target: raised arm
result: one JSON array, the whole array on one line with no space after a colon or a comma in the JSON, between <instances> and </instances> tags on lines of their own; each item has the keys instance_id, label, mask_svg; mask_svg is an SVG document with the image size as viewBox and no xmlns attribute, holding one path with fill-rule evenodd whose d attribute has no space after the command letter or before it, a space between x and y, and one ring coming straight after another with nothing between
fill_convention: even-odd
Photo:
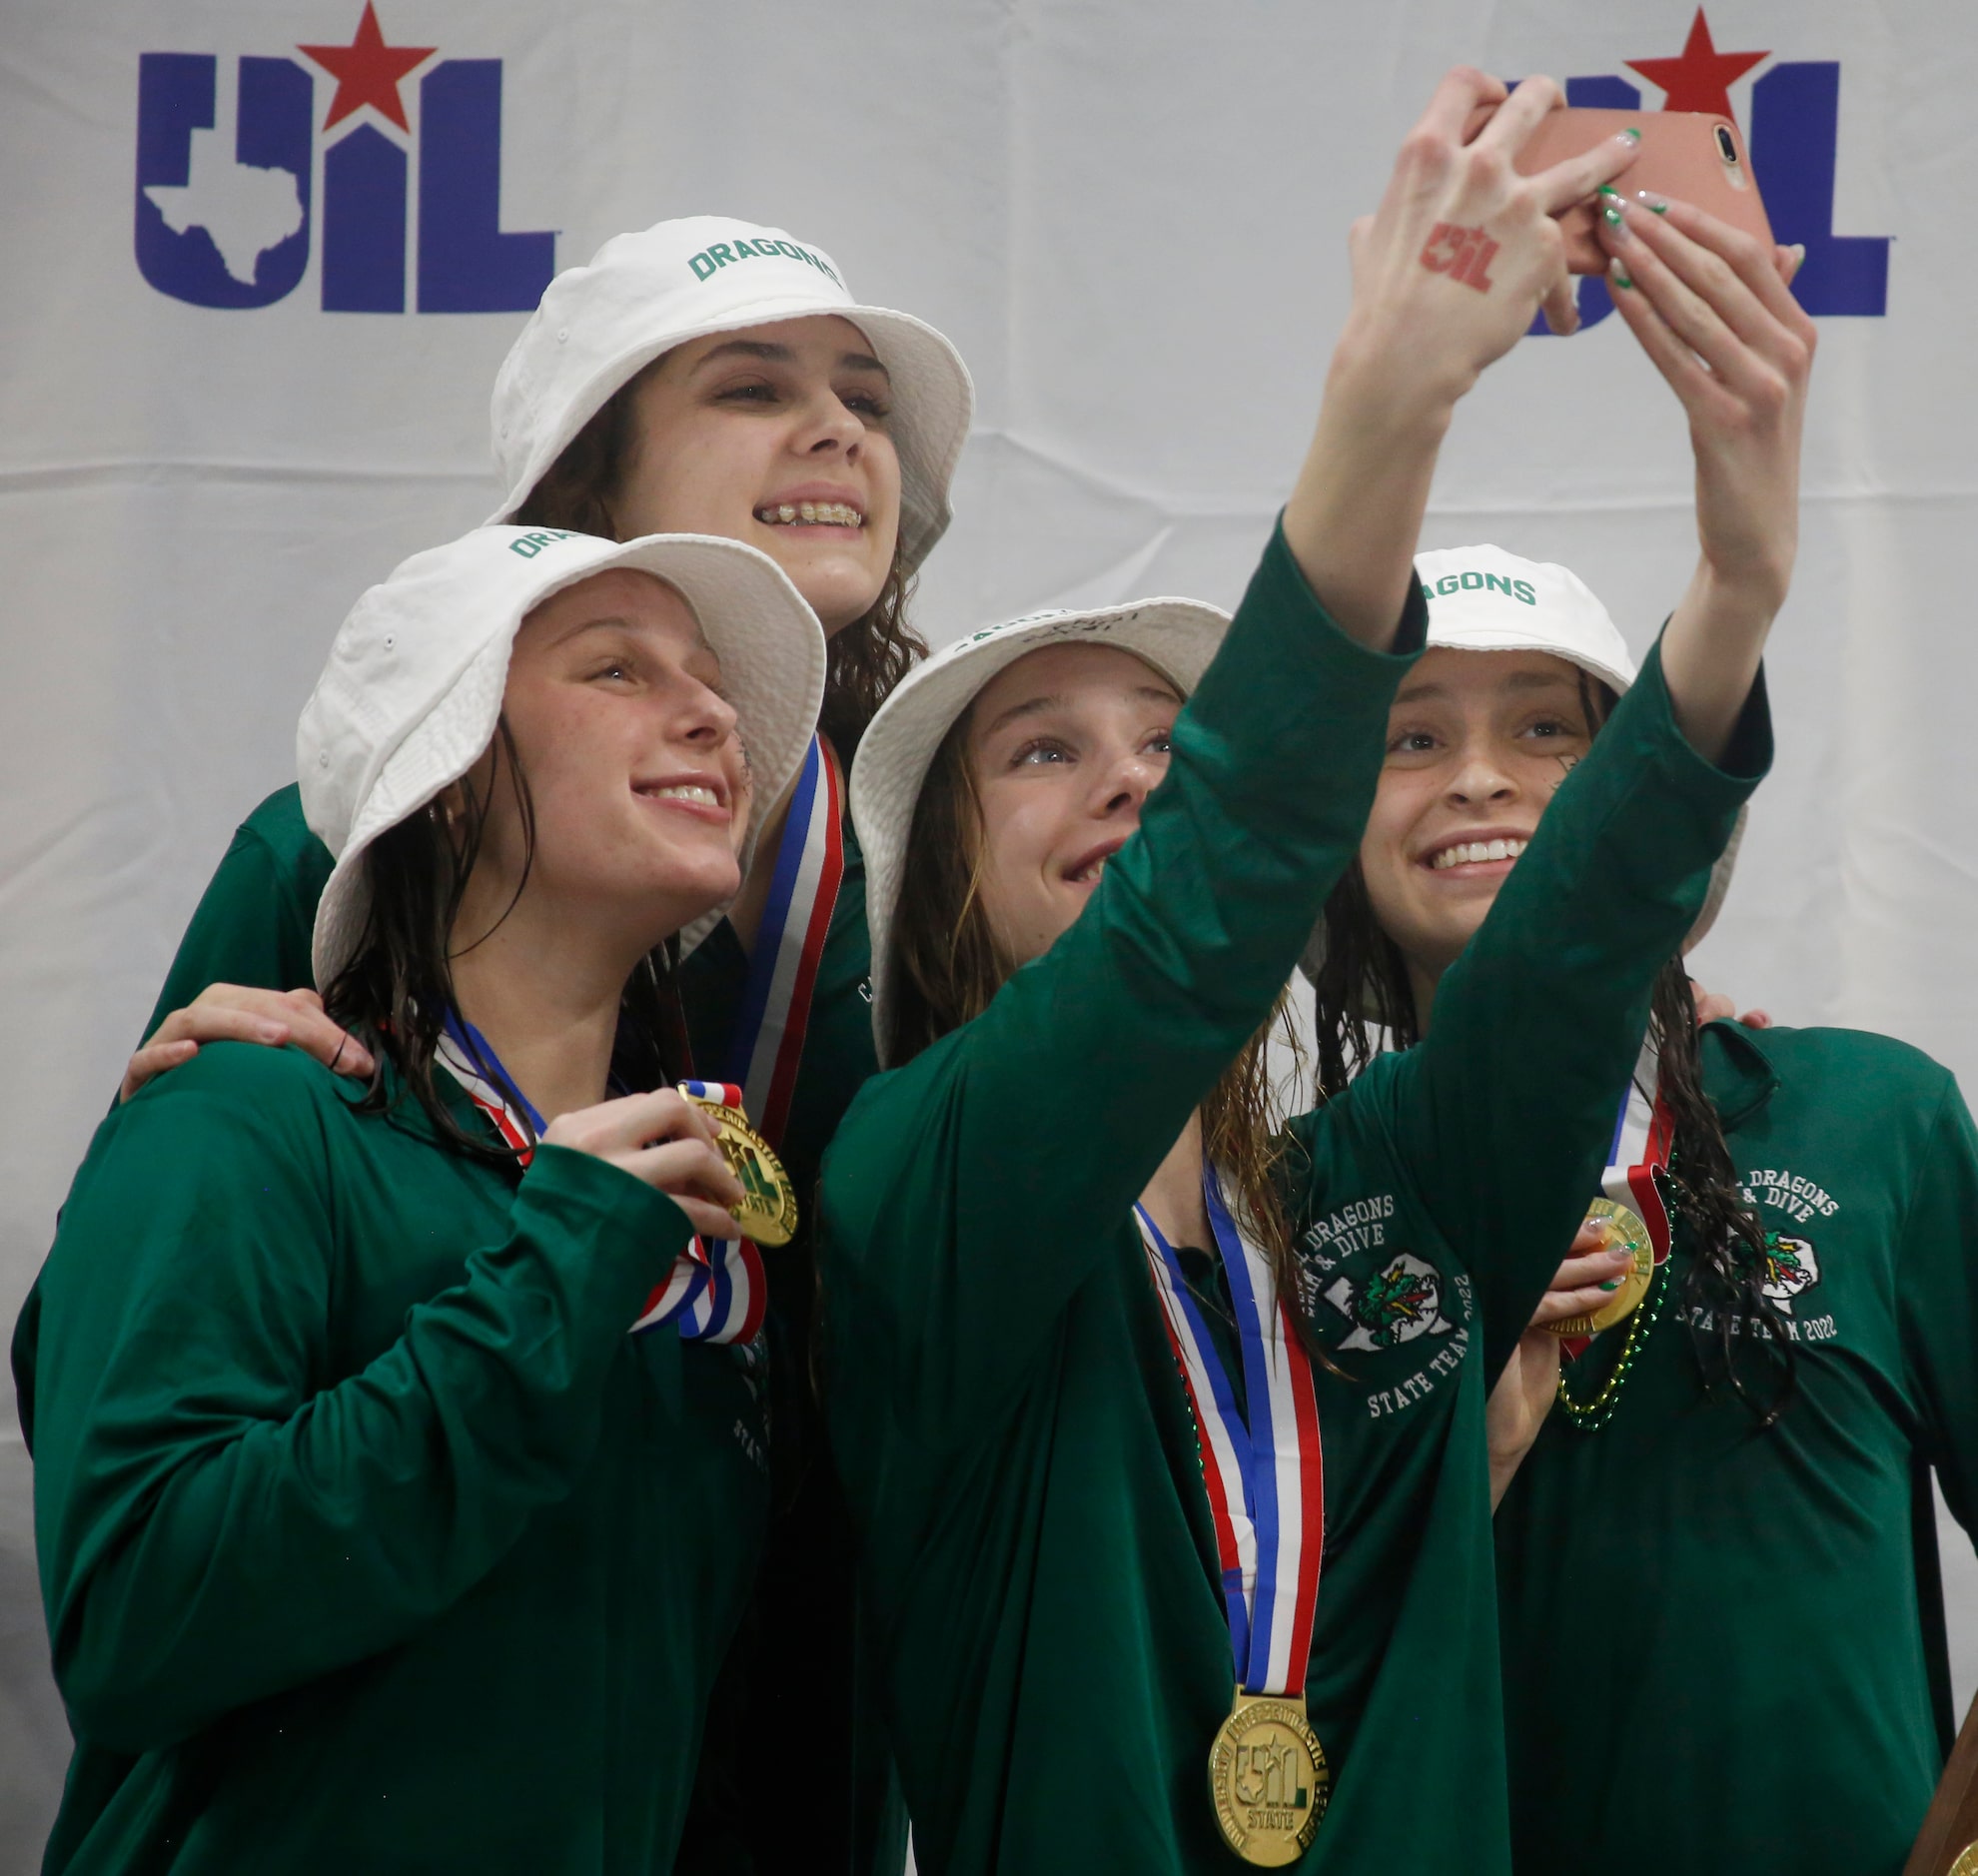
<instances>
[{"instance_id":1,"label":"raised arm","mask_svg":"<svg viewBox=\"0 0 1978 1876\"><path fill-rule=\"evenodd\" d=\"M1755 678L1769 627L1786 598L1796 554L1800 441L1816 338L1813 324L1787 290L1800 251L1771 250L1689 205L1652 196L1615 197L1600 224L1615 303L1643 349L1685 408L1695 463L1699 560L1662 637L1663 670L1679 726L1705 761L1719 760Z\"/></svg>"},{"instance_id":2,"label":"raised arm","mask_svg":"<svg viewBox=\"0 0 1978 1876\"><path fill-rule=\"evenodd\" d=\"M1799 445L1813 348L1813 329L1785 288L1796 257L1762 248L1691 207L1610 195L1602 222L1616 304L1686 411L1695 463L1699 564L1642 678L1555 799L1473 943L1438 988L1429 1040L1374 1082L1433 1214L1477 1275L1484 1307L1486 1375L1494 1381L1567 1244L1597 1176L1619 1094L1637 1058L1654 970L1679 948L1737 806L1769 761L1769 730L1758 673L1764 641L1787 590L1795 554Z\"/></svg>"},{"instance_id":3,"label":"raised arm","mask_svg":"<svg viewBox=\"0 0 1978 1876\"><path fill-rule=\"evenodd\" d=\"M1354 308L1334 359L1312 448L1270 549L1221 654L1177 723L1168 776L1080 918L1045 957L1016 972L983 1016L864 1098L841 1131L824 1183L828 1279L890 1331L894 1364L918 1425L965 1425L1027 1369L1196 1106L1271 1010L1322 902L1356 849L1378 775L1388 702L1424 625L1411 563L1438 452L1456 402L1526 327L1541 301L1559 305L1567 291L1563 243L1552 215L1591 193L1632 159L1625 141L1526 179L1511 160L1559 94L1549 80L1528 80L1508 102L1496 81L1463 70L1447 77L1403 150L1378 214L1354 230ZM1480 136L1469 136L1479 108L1503 104Z\"/></svg>"},{"instance_id":4,"label":"raised arm","mask_svg":"<svg viewBox=\"0 0 1978 1876\"><path fill-rule=\"evenodd\" d=\"M1531 177L1517 175L1512 162L1548 112L1564 101L1551 79L1529 78L1507 97L1501 83L1468 67L1448 73L1402 147L1382 204L1352 229L1353 300L1349 318L1333 357L1314 443L1284 512L1284 535L1303 572L1344 629L1365 644L1386 649L1402 610L1439 450L1457 405L1486 368L1511 349L1541 306L1555 328L1577 318L1557 215L1619 175L1633 159L1634 143L1625 137Z\"/></svg>"},{"instance_id":5,"label":"raised arm","mask_svg":"<svg viewBox=\"0 0 1978 1876\"><path fill-rule=\"evenodd\" d=\"M1354 852L1378 772L1389 700L1409 658L1367 650L1337 629L1311 595L1281 539L1274 539L1217 657L1174 725L1168 773L1077 919L1048 951L1005 981L985 1012L861 1094L827 1157L823 1190L827 1316L880 1328L917 1427L966 1426L1036 1355L1072 1294L1130 1222L1131 1207L1196 1106L1273 1007L1323 898ZM1406 644L1419 643L1426 609L1418 593L1410 599Z\"/></svg>"},{"instance_id":6,"label":"raised arm","mask_svg":"<svg viewBox=\"0 0 1978 1876\"><path fill-rule=\"evenodd\" d=\"M640 1304L687 1240L687 1219L668 1199L588 1153L543 1146L515 1196L505 1234L465 1260L456 1286L410 1308L399 1338L347 1379L327 1331L340 1271L324 1126L346 1124L296 1094L300 1078L321 1075L286 1053L218 1048L121 1112L71 1197L56 1246L16 1340L16 1363L33 1428L38 1548L57 1679L78 1726L98 1743L133 1753L172 1744L231 1710L359 1660L408 1636L449 1606L502 1557L534 1511L564 1494L598 1438L605 1375Z\"/></svg>"}]
</instances>

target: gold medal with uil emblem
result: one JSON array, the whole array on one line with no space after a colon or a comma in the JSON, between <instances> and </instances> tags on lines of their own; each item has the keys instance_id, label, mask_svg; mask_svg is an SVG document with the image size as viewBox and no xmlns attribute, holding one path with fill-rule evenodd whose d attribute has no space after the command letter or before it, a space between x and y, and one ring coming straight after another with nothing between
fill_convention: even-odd
<instances>
[{"instance_id":1,"label":"gold medal with uil emblem","mask_svg":"<svg viewBox=\"0 0 1978 1876\"><path fill-rule=\"evenodd\" d=\"M684 1089L680 1090L715 1126L717 1147L748 1196L733 1212L739 1236L765 1248L787 1245L797 1228L798 1212L792 1184L774 1152L748 1122L741 1110Z\"/></svg>"},{"instance_id":2,"label":"gold medal with uil emblem","mask_svg":"<svg viewBox=\"0 0 1978 1876\"><path fill-rule=\"evenodd\" d=\"M1297 1861L1311 1845L1330 1798L1330 1772L1323 1749L1309 1724L1303 1696L1248 1694L1239 1689L1231 1712L1215 1739L1208 1764L1211 1792L1221 1830L1233 1850L1247 1862L1260 1867L1282 1867Z\"/></svg>"}]
</instances>

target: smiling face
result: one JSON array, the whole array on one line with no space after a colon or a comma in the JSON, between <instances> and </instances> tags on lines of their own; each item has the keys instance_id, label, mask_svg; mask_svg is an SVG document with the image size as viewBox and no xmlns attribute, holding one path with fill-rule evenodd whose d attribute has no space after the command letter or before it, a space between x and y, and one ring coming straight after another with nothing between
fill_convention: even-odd
<instances>
[{"instance_id":1,"label":"smiling face","mask_svg":"<svg viewBox=\"0 0 1978 1876\"><path fill-rule=\"evenodd\" d=\"M513 644L502 709L527 786L533 819L532 857L513 790L491 779L496 758L486 755L469 781L488 806L483 843L456 928L458 950L507 915L511 900L516 915L582 925L634 959L694 917L733 896L739 883L738 850L745 836L751 794L734 710L722 694L720 666L686 601L673 588L641 570L614 569L575 583L529 612Z\"/></svg>"},{"instance_id":2,"label":"smiling face","mask_svg":"<svg viewBox=\"0 0 1978 1876\"><path fill-rule=\"evenodd\" d=\"M1375 917L1402 952L1420 996L1455 959L1478 928L1562 778L1590 743L1578 667L1549 653L1477 651L1444 647L1429 649L1399 692L1391 712L1386 759L1359 855Z\"/></svg>"},{"instance_id":3,"label":"smiling face","mask_svg":"<svg viewBox=\"0 0 1978 1876\"><path fill-rule=\"evenodd\" d=\"M840 317L819 315L712 335L677 346L637 380L631 394L632 447L611 503L621 538L652 532L700 532L741 540L776 558L820 618L827 635L863 616L877 600L893 565L899 522L900 472L887 423L893 397L886 372L858 328Z\"/></svg>"},{"instance_id":4,"label":"smiling face","mask_svg":"<svg viewBox=\"0 0 1978 1876\"><path fill-rule=\"evenodd\" d=\"M1110 857L1137 828L1143 803L1167 772L1172 726L1183 701L1175 688L1135 654L1091 642L1050 646L1019 658L983 687L972 706L964 733L984 839L981 900L996 937L1014 965L1040 955L1082 912Z\"/></svg>"}]
</instances>

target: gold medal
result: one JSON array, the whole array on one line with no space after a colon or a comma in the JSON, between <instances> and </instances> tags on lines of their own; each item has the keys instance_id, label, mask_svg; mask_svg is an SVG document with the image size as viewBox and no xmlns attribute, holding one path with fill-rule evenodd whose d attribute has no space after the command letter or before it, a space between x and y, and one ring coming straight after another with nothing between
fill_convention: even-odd
<instances>
[{"instance_id":1,"label":"gold medal","mask_svg":"<svg viewBox=\"0 0 1978 1876\"><path fill-rule=\"evenodd\" d=\"M1279 1867L1294 1863L1312 1843L1329 1801L1331 1776L1323 1749L1309 1724L1303 1696L1248 1694L1239 1689L1231 1713L1217 1734L1209 1759L1210 1790L1222 1832L1235 1853L1254 1866Z\"/></svg>"},{"instance_id":2,"label":"gold medal","mask_svg":"<svg viewBox=\"0 0 1978 1876\"><path fill-rule=\"evenodd\" d=\"M1636 1308L1646 1294L1655 1269L1652 1240L1645 1224L1636 1214L1604 1198L1590 1203L1585 1214L1588 1222L1601 1222L1606 1228L1606 1246L1630 1251L1633 1261L1610 1300L1592 1312L1553 1322L1544 1327L1560 1338L1589 1337L1625 1319Z\"/></svg>"},{"instance_id":3,"label":"gold medal","mask_svg":"<svg viewBox=\"0 0 1978 1876\"><path fill-rule=\"evenodd\" d=\"M683 1090L684 1095L715 1124L717 1147L748 1196L733 1212L740 1236L766 1248L788 1244L798 1224L798 1210L791 1182L772 1149L750 1125L741 1110Z\"/></svg>"}]
</instances>

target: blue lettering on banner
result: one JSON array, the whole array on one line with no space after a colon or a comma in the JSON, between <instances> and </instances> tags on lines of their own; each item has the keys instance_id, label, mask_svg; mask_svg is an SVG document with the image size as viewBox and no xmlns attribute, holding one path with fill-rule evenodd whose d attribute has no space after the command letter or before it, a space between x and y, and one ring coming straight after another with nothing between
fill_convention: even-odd
<instances>
[{"instance_id":1,"label":"blue lettering on banner","mask_svg":"<svg viewBox=\"0 0 1978 1876\"><path fill-rule=\"evenodd\" d=\"M531 311L554 272L553 233L502 233L498 227L501 102L501 64L494 60L450 60L422 81L419 300L421 312Z\"/></svg>"},{"instance_id":2,"label":"blue lettering on banner","mask_svg":"<svg viewBox=\"0 0 1978 1876\"><path fill-rule=\"evenodd\" d=\"M313 87L309 74L287 58L239 58L234 149L224 150L215 129L218 61L213 55L152 53L140 60L134 251L141 274L156 290L195 305L236 310L270 305L290 294L306 272L309 252Z\"/></svg>"},{"instance_id":3,"label":"blue lettering on banner","mask_svg":"<svg viewBox=\"0 0 1978 1876\"><path fill-rule=\"evenodd\" d=\"M322 309L332 313L404 314L411 272L420 314L532 310L555 271L554 231L504 231L499 224L503 62L494 59L448 59L430 67L418 84L418 201L411 202L412 152L374 108L367 117L346 111L324 150L321 205L311 202L319 100L316 75L307 64L287 57L242 56L233 62L237 104L231 150L220 129L222 58L204 53L150 52L139 60L134 246L139 274L153 290L190 305L227 311L268 307L290 296L308 271L313 239L318 252Z\"/></svg>"},{"instance_id":4,"label":"blue lettering on banner","mask_svg":"<svg viewBox=\"0 0 1978 1876\"><path fill-rule=\"evenodd\" d=\"M1804 243L1807 256L1793 284L1794 295L1810 316L1885 317L1890 237L1837 236L1833 233L1840 81L1839 62L1781 63L1753 85L1750 134L1752 168L1757 174L1775 236L1783 244Z\"/></svg>"},{"instance_id":5,"label":"blue lettering on banner","mask_svg":"<svg viewBox=\"0 0 1978 1876\"><path fill-rule=\"evenodd\" d=\"M336 143L326 152L322 244L322 306L327 312L401 313L405 312L408 152L368 123Z\"/></svg>"}]
</instances>

